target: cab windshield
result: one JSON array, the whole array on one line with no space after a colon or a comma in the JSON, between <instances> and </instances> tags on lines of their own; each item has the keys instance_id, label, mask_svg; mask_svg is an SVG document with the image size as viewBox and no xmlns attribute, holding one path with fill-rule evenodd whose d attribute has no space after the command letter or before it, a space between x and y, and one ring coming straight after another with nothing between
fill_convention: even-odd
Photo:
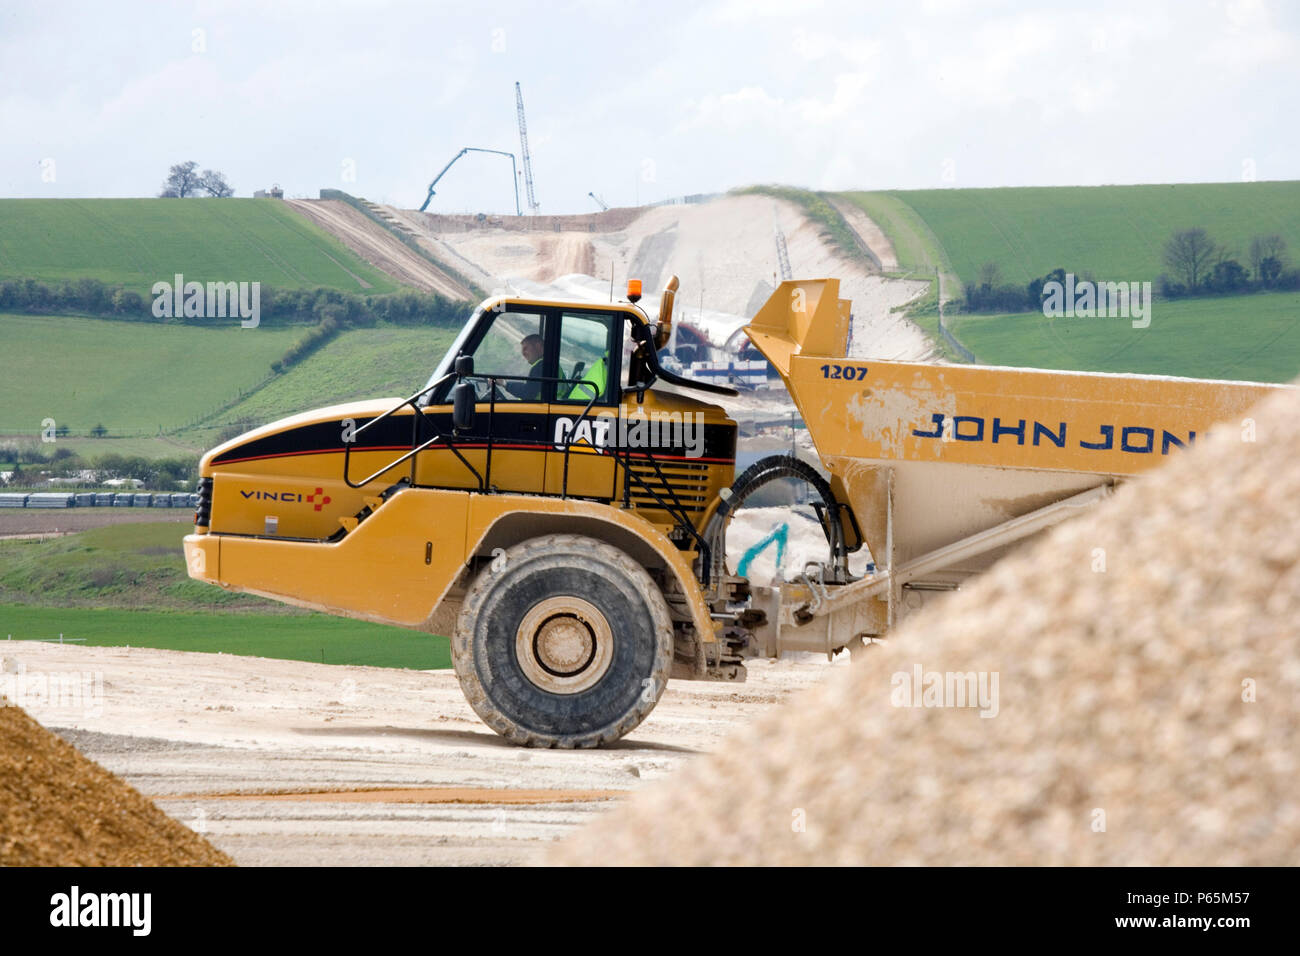
<instances>
[{"instance_id":1,"label":"cab windshield","mask_svg":"<svg viewBox=\"0 0 1300 956\"><path fill-rule=\"evenodd\" d=\"M432 385L453 371L455 357L459 355L473 332L477 328L484 311L483 307L479 306L463 326L426 383L425 390L418 403L423 406L433 403L435 391L445 392L446 389L433 390Z\"/></svg>"},{"instance_id":2,"label":"cab windshield","mask_svg":"<svg viewBox=\"0 0 1300 956\"><path fill-rule=\"evenodd\" d=\"M480 401L616 404L619 398L620 372L628 367L625 357L624 315L618 312L542 303L513 303L497 301L488 308L480 306L462 329L430 377L420 405L443 405L449 398L452 380L433 386L454 371L455 358L465 353L474 357L474 385Z\"/></svg>"}]
</instances>

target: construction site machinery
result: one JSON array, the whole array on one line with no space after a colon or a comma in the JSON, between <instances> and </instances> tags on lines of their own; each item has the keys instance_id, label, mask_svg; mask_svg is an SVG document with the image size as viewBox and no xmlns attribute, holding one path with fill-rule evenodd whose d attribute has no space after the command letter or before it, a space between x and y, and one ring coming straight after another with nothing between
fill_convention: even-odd
<instances>
[{"instance_id":1,"label":"construction site machinery","mask_svg":"<svg viewBox=\"0 0 1300 956\"><path fill-rule=\"evenodd\" d=\"M793 276L788 254L788 250L784 234L780 226L779 217L774 209L774 234L776 245L779 275L782 280L791 280Z\"/></svg>"},{"instance_id":2,"label":"construction site machinery","mask_svg":"<svg viewBox=\"0 0 1300 956\"><path fill-rule=\"evenodd\" d=\"M517 120L526 190L531 215L536 215L539 210L539 205L536 198L531 163L531 154L529 149L525 113L520 82L516 81L516 93Z\"/></svg>"},{"instance_id":3,"label":"construction site machinery","mask_svg":"<svg viewBox=\"0 0 1300 956\"><path fill-rule=\"evenodd\" d=\"M435 177L429 185L427 196L419 208L421 212L425 211L435 194L435 187L455 163L468 152L476 152L507 156L510 160L512 165L512 179L517 216L522 214L521 212L516 164L514 154L504 151L483 148L465 147L451 159Z\"/></svg>"},{"instance_id":4,"label":"construction site machinery","mask_svg":"<svg viewBox=\"0 0 1300 956\"><path fill-rule=\"evenodd\" d=\"M498 295L476 309L426 385L407 398L339 404L275 422L225 442L202 457L196 529L183 543L191 577L309 608L451 636L452 661L468 702L489 726L515 743L584 748L614 741L635 727L654 707L670 678L743 681L746 659L793 651L853 649L986 568L1014 544L1105 498L1114 488L1190 445L1215 422L1241 419L1253 404L1280 386L1170 378L846 359L849 308L834 279L783 281L746 329L750 339L779 372L810 431L822 468L787 455L765 458L735 475L736 425L719 405L690 394L732 394L729 389L681 378L660 366L657 353L669 340L677 280L672 278L654 320L639 307L640 283L630 283L627 301L602 305ZM764 485L785 477L808 483L815 496L829 554L787 583L756 587L726 566L726 527L747 498ZM869 574L850 574L848 555L869 549Z\"/></svg>"}]
</instances>

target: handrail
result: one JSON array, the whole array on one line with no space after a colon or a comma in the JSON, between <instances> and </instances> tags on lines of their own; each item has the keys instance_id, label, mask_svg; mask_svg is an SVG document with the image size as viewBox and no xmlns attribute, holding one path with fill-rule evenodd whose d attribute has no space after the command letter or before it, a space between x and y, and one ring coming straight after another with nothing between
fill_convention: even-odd
<instances>
[{"instance_id":1,"label":"handrail","mask_svg":"<svg viewBox=\"0 0 1300 956\"><path fill-rule=\"evenodd\" d=\"M417 444L420 428L425 416L415 400L458 375L449 373L354 431L351 436L353 440L367 429L408 405L413 406L412 446L410 450L355 484L350 478L351 441L345 447L344 480L351 488L360 488L441 441L475 477L479 492L490 492L491 462L497 386L499 382L518 382L566 384L593 389L593 393L576 417L578 421L587 418L596 402L606 390L594 392L595 384L584 379L508 375L459 375L460 380L479 379L489 383L487 440L485 472L481 475L456 446L455 435L439 433L425 442ZM652 453L646 456L661 486L666 489L671 504L641 475L633 470L631 452L615 447L602 450L624 467L625 499L627 495L626 484L634 481L674 519L678 527L695 540L705 568L709 566L709 546L690 521L674 486L669 482ZM564 439L564 467L560 495L567 499L570 455L578 431L576 423ZM543 446L554 447L554 439L542 442ZM415 466L413 461L411 479L414 484ZM624 393L637 389L630 387L620 390ZM707 570L704 584L708 586Z\"/></svg>"},{"instance_id":2,"label":"handrail","mask_svg":"<svg viewBox=\"0 0 1300 956\"><path fill-rule=\"evenodd\" d=\"M409 404L419 417L419 407L414 403L417 399L455 377L455 373L449 373L436 381L426 386L379 416L372 419L353 432L345 442L345 456L343 474L344 481L351 488L360 488L412 455L405 456L391 463L358 484L350 480L350 452L356 437L379 422L388 418ZM417 439L418 418L413 423L412 446ZM417 453L433 441L412 452Z\"/></svg>"},{"instance_id":3,"label":"handrail","mask_svg":"<svg viewBox=\"0 0 1300 956\"><path fill-rule=\"evenodd\" d=\"M515 381L543 384L551 383L576 385L593 384L581 379L540 377L509 375L466 375L459 378L487 380L489 384L489 418L486 475L480 475L449 439L453 437L440 433L425 442L417 444L420 430L424 417L421 408L415 404L417 399L457 376L453 371L445 375L355 430L345 444L344 481L349 487L357 489L364 487L391 469L409 460L439 441L446 441L447 446L475 477L481 491L486 491L490 485L491 456L493 435L492 426L495 413L497 383ZM379 422L388 418L409 404L413 409L411 451L405 453L357 483L350 478L350 455L356 437ZM585 417L600 394L598 393L587 403L581 414ZM567 449L571 441L566 442L565 487L567 491ZM415 479L415 466L413 461L411 480Z\"/></svg>"},{"instance_id":4,"label":"handrail","mask_svg":"<svg viewBox=\"0 0 1300 956\"><path fill-rule=\"evenodd\" d=\"M577 387L585 386L594 389L594 383L582 379L555 377L540 377L509 375L473 375L464 377L484 379L489 382L489 424L487 438L487 462L486 469L490 477L492 443L494 434L492 425L496 407L496 390L498 381L519 381L543 384L552 383L557 385L568 384ZM564 469L561 490L561 498L567 498L567 485L569 466L569 453L574 441L577 428L571 429L564 442ZM605 390L595 392L578 415L578 419L587 418L592 407Z\"/></svg>"},{"instance_id":5,"label":"handrail","mask_svg":"<svg viewBox=\"0 0 1300 956\"><path fill-rule=\"evenodd\" d=\"M660 484L667 489L671 504L664 500L645 479L631 468L632 457L629 451L606 447L605 452L624 467L625 481L634 479L676 522L678 527L695 540L707 570L711 548L691 523L675 488L667 479L653 455L646 456ZM495 414L496 381L525 381L574 385L594 388L594 384L582 379L498 375L475 375L464 377L486 379L491 383L489 415ZM574 444L577 431L576 422L564 441L564 467L560 497L567 498L567 491L570 451ZM595 392L578 415L579 420L587 417L602 392ZM490 418L488 441L488 470L490 475L491 451L491 422ZM708 570L704 584L708 585Z\"/></svg>"},{"instance_id":6,"label":"handrail","mask_svg":"<svg viewBox=\"0 0 1300 956\"><path fill-rule=\"evenodd\" d=\"M397 459L385 465L359 483L355 484L348 482L351 487L361 488L403 462L411 459L437 442L446 440L449 436L439 433L432 438L409 451ZM446 445L477 479L480 491L486 491L485 479L449 440Z\"/></svg>"},{"instance_id":7,"label":"handrail","mask_svg":"<svg viewBox=\"0 0 1300 956\"><path fill-rule=\"evenodd\" d=\"M632 457L630 452L616 447L604 449L617 462L624 467L625 483L630 479L635 480L661 507L666 513L671 514L678 526L694 539L698 546L706 576L704 583L708 587L708 568L710 564L710 547L687 517L676 488L666 478L653 454L647 454L646 459L654 470L659 482L667 491L672 500L671 505L666 502L643 477L631 468ZM577 430L576 426L570 430L565 443L565 461L561 493L562 498L567 497L567 485L569 466L569 455ZM593 395L579 416L579 420L586 417L595 401L600 395L599 391ZM593 383L580 380L576 384L594 387Z\"/></svg>"},{"instance_id":8,"label":"handrail","mask_svg":"<svg viewBox=\"0 0 1300 956\"><path fill-rule=\"evenodd\" d=\"M695 540L698 546L704 573L703 584L708 587L711 562L711 548L687 517L676 489L663 474L657 461L652 454L647 453L646 459L653 468L661 486L665 487L672 500L671 505L662 498L645 478L631 468L631 452L624 450L620 459L616 450L613 456L623 464L625 479L624 502L628 503L628 489L629 479L634 480L641 485L645 492L659 504L663 510L674 518L678 528L683 530Z\"/></svg>"},{"instance_id":9,"label":"handrail","mask_svg":"<svg viewBox=\"0 0 1300 956\"><path fill-rule=\"evenodd\" d=\"M570 452L577 432L577 422L566 437L564 452L564 466L561 493L561 498L567 498L567 485L569 469ZM578 416L579 421L586 418L592 406L601 393L596 391ZM586 384L594 389L594 383L590 383L583 380L578 380L574 389L570 389L570 396L576 388Z\"/></svg>"}]
</instances>

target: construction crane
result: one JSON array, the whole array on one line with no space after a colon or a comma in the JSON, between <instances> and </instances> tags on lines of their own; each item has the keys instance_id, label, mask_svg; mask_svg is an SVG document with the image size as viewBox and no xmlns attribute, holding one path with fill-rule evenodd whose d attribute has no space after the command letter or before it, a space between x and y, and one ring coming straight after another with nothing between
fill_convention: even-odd
<instances>
[{"instance_id":1,"label":"construction crane","mask_svg":"<svg viewBox=\"0 0 1300 956\"><path fill-rule=\"evenodd\" d=\"M469 152L479 152L506 156L510 158L512 166L512 182L514 186L516 209L516 215L521 215L515 157L513 153L490 149L471 147L465 147L450 160L434 178L428 188L428 195L418 210L424 212L435 194L435 187L440 180L460 158Z\"/></svg>"},{"instance_id":2,"label":"construction crane","mask_svg":"<svg viewBox=\"0 0 1300 956\"><path fill-rule=\"evenodd\" d=\"M608 204L600 197L593 192L589 192L589 197L593 199L600 207L602 211L607 211L609 208Z\"/></svg>"},{"instance_id":3,"label":"construction crane","mask_svg":"<svg viewBox=\"0 0 1300 956\"><path fill-rule=\"evenodd\" d=\"M535 195L534 182L531 169L531 160L528 145L524 107L520 83L516 81L517 114L524 174L527 196L531 214L537 214L539 207Z\"/></svg>"},{"instance_id":4,"label":"construction crane","mask_svg":"<svg viewBox=\"0 0 1300 956\"><path fill-rule=\"evenodd\" d=\"M774 213L774 229L780 277L783 282L792 279L792 272L784 235L780 227L779 222Z\"/></svg>"}]
</instances>

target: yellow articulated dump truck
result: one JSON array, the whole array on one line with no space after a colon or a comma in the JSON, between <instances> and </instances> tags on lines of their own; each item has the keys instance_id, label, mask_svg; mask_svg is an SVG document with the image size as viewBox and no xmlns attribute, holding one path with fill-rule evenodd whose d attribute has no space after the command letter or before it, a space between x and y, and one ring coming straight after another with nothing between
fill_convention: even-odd
<instances>
[{"instance_id":1,"label":"yellow articulated dump truck","mask_svg":"<svg viewBox=\"0 0 1300 956\"><path fill-rule=\"evenodd\" d=\"M1113 486L1191 445L1214 422L1239 419L1277 385L845 359L849 311L834 279L783 282L751 322L747 334L779 372L809 429L825 473L792 456L772 456L735 475L736 424L709 396L731 390L677 377L657 361L669 338L677 281L671 279L653 321L639 306L640 283L630 282L627 301L605 305L495 296L475 311L426 385L408 398L359 402L317 409L255 429L212 450L202 459L196 530L184 542L191 577L312 609L451 636L452 662L469 703L490 727L520 745L594 747L626 735L653 709L670 678L743 681L746 660L796 650L834 653L886 632L901 618L987 567L1009 547L1109 494ZM778 478L810 484L827 543L827 560L808 564L792 582L760 588L731 572L726 563L727 524L749 495ZM851 574L848 556L865 546L871 559L863 576Z\"/></svg>"}]
</instances>

